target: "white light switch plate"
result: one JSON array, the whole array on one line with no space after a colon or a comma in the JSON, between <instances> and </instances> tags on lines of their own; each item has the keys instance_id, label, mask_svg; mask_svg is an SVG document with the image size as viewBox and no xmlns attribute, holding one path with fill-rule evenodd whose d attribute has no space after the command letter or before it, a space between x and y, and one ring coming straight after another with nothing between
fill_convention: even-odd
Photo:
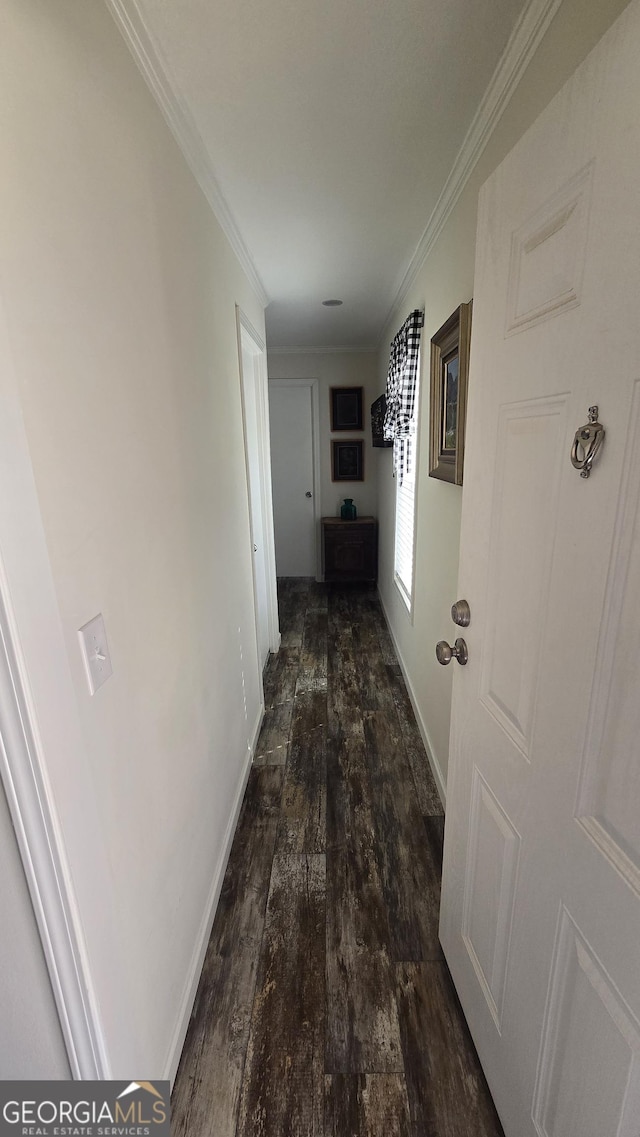
<instances>
[{"instance_id":1,"label":"white light switch plate","mask_svg":"<svg viewBox=\"0 0 640 1137\"><path fill-rule=\"evenodd\" d=\"M112 669L104 622L102 614L98 614L79 629L78 633L91 696L112 674Z\"/></svg>"}]
</instances>

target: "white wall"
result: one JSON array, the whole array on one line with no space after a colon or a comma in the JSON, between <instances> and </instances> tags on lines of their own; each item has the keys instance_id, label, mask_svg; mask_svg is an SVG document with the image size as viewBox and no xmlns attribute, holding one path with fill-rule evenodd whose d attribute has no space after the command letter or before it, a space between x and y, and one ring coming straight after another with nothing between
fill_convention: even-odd
<instances>
[{"instance_id":1,"label":"white wall","mask_svg":"<svg viewBox=\"0 0 640 1137\"><path fill-rule=\"evenodd\" d=\"M263 332L263 311L202 196L104 5L83 0L4 0L0 39L0 281L15 375L66 650L58 665L70 670L84 751L80 770L66 753L45 750L114 1075L160 1077L175 1063L193 973L247 765L248 744L259 722L261 696L256 646L235 305ZM100 610L104 615L115 672L91 699L78 652L77 629ZM96 814L97 822L88 841L82 823Z\"/></svg>"},{"instance_id":2,"label":"white wall","mask_svg":"<svg viewBox=\"0 0 640 1137\"><path fill-rule=\"evenodd\" d=\"M388 343L411 310L424 307L420 419L420 465L417 498L416 598L413 619L409 617L393 581L394 484L390 470L381 470L379 483L380 545L379 589L405 671L428 748L441 784L446 786L453 665L445 669L436 663L434 650L437 640L455 638L455 629L450 618L450 606L456 599L462 489L428 477L429 399L429 340L457 306L472 298L473 286L477 198L483 183L625 6L625 0L594 0L586 6L581 0L565 0L537 51L438 240L404 298L392 314L383 335L378 365L380 383L386 374L388 362Z\"/></svg>"},{"instance_id":3,"label":"white wall","mask_svg":"<svg viewBox=\"0 0 640 1137\"><path fill-rule=\"evenodd\" d=\"M268 373L270 379L293 379L308 378L317 379L319 388L320 418L321 507L323 516L336 516L346 496L352 497L360 516L377 514L377 488L378 452L371 445L370 405L384 389L377 374L375 353L279 352L268 352ZM330 432L330 390L332 386L363 386L363 432ZM364 481L348 483L332 482L331 439L362 438L364 442Z\"/></svg>"}]
</instances>

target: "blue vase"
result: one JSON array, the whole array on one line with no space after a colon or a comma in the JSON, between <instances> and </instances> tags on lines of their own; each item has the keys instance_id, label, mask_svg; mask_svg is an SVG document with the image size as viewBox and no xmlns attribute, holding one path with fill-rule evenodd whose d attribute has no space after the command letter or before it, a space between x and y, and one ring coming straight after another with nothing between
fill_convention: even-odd
<instances>
[{"instance_id":1,"label":"blue vase","mask_svg":"<svg viewBox=\"0 0 640 1137\"><path fill-rule=\"evenodd\" d=\"M340 511L341 519L346 520L355 520L357 517L357 511L352 498L345 499Z\"/></svg>"}]
</instances>

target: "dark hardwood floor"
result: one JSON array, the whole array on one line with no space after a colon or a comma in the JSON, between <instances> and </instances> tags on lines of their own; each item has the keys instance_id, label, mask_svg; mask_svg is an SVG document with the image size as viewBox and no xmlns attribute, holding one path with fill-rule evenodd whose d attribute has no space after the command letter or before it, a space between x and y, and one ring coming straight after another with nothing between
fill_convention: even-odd
<instances>
[{"instance_id":1,"label":"dark hardwood floor","mask_svg":"<svg viewBox=\"0 0 640 1137\"><path fill-rule=\"evenodd\" d=\"M502 1137L502 1132L437 939L444 820L440 801L381 609L372 590L320 585L310 580L286 579L278 582L282 645L265 672L265 718L242 809L172 1099L172 1133L200 1137Z\"/></svg>"}]
</instances>

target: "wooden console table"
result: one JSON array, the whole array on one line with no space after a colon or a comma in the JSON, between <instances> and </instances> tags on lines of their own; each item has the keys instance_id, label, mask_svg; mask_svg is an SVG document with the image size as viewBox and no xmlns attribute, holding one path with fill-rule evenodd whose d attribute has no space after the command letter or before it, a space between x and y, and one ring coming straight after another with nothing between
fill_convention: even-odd
<instances>
[{"instance_id":1,"label":"wooden console table","mask_svg":"<svg viewBox=\"0 0 640 1137\"><path fill-rule=\"evenodd\" d=\"M378 540L378 531L377 520L373 517L361 517L352 522L336 517L323 517L322 522L322 542L324 579L328 582L340 582L359 581L376 583L377 578Z\"/></svg>"}]
</instances>

